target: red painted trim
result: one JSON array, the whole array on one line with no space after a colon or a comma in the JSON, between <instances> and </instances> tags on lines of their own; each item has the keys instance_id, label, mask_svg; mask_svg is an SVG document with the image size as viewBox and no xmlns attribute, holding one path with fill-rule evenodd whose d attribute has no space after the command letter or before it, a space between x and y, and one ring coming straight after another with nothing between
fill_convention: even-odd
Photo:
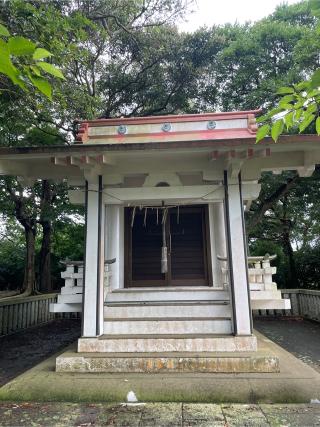
<instances>
[{"instance_id":1,"label":"red painted trim","mask_svg":"<svg viewBox=\"0 0 320 427\"><path fill-rule=\"evenodd\" d=\"M78 132L76 136L76 141L82 143L87 141L88 139L88 132L89 126L88 122L82 122L80 125Z\"/></svg>"},{"instance_id":2,"label":"red painted trim","mask_svg":"<svg viewBox=\"0 0 320 427\"><path fill-rule=\"evenodd\" d=\"M254 116L262 111L260 110L250 110L248 111L222 112L212 113L189 114L181 115L171 115L153 116L145 117L123 118L101 119L86 121L90 127L103 126L108 126L124 124L143 124L171 122L171 123L180 122L188 122L213 120L223 120L221 119L229 120L242 118L247 119L250 117L256 117Z\"/></svg>"}]
</instances>

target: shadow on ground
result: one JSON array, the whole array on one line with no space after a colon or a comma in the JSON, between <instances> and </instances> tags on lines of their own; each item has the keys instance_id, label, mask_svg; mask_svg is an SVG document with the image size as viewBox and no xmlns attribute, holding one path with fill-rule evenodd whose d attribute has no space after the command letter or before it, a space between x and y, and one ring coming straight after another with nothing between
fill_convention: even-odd
<instances>
[{"instance_id":1,"label":"shadow on ground","mask_svg":"<svg viewBox=\"0 0 320 427\"><path fill-rule=\"evenodd\" d=\"M0 338L0 387L18 375L31 368L76 340L80 335L80 319L57 319L47 324L29 329L7 336Z\"/></svg>"},{"instance_id":2,"label":"shadow on ground","mask_svg":"<svg viewBox=\"0 0 320 427\"><path fill-rule=\"evenodd\" d=\"M257 330L304 362L311 366L320 373L320 323L318 323L306 320L296 320L283 318L283 319L254 320L254 328Z\"/></svg>"}]
</instances>

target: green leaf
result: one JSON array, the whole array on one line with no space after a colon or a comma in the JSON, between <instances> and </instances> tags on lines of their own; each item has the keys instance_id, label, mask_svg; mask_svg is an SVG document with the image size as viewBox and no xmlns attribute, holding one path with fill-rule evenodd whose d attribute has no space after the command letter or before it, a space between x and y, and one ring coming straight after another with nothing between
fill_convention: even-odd
<instances>
[{"instance_id":1,"label":"green leaf","mask_svg":"<svg viewBox=\"0 0 320 427\"><path fill-rule=\"evenodd\" d=\"M34 65L30 65L30 67L29 67L32 72L37 76L41 76L41 72L39 68L38 67Z\"/></svg>"},{"instance_id":2,"label":"green leaf","mask_svg":"<svg viewBox=\"0 0 320 427\"><path fill-rule=\"evenodd\" d=\"M52 55L49 51L43 48L38 48L34 51L33 55L33 59L36 60L42 59L47 57L51 57Z\"/></svg>"},{"instance_id":3,"label":"green leaf","mask_svg":"<svg viewBox=\"0 0 320 427\"><path fill-rule=\"evenodd\" d=\"M23 89L24 89L25 91L26 87L24 83L20 78L21 74L17 68L12 63L10 58L8 46L6 42L1 39L0 40L0 73L5 75L15 84L19 86Z\"/></svg>"},{"instance_id":4,"label":"green leaf","mask_svg":"<svg viewBox=\"0 0 320 427\"><path fill-rule=\"evenodd\" d=\"M288 131L293 125L294 117L294 111L293 111L289 112L289 113L285 115L284 120L285 124L287 128Z\"/></svg>"},{"instance_id":5,"label":"green leaf","mask_svg":"<svg viewBox=\"0 0 320 427\"><path fill-rule=\"evenodd\" d=\"M0 57L3 57L4 56L9 58L10 53L9 50L8 46L6 42L4 40L0 39Z\"/></svg>"},{"instance_id":6,"label":"green leaf","mask_svg":"<svg viewBox=\"0 0 320 427\"><path fill-rule=\"evenodd\" d=\"M318 109L317 104L315 102L311 102L313 103L309 104L306 110L307 113L315 113Z\"/></svg>"},{"instance_id":7,"label":"green leaf","mask_svg":"<svg viewBox=\"0 0 320 427\"><path fill-rule=\"evenodd\" d=\"M294 118L295 116L295 121L299 121L301 117L303 112L302 108L300 108L295 111L295 115Z\"/></svg>"},{"instance_id":8,"label":"green leaf","mask_svg":"<svg viewBox=\"0 0 320 427\"><path fill-rule=\"evenodd\" d=\"M300 133L304 131L314 120L315 119L315 115L313 114L308 114L308 116L307 114L301 123L300 123L299 127L299 131Z\"/></svg>"},{"instance_id":9,"label":"green leaf","mask_svg":"<svg viewBox=\"0 0 320 427\"><path fill-rule=\"evenodd\" d=\"M315 97L320 95L320 92L318 88L316 89L314 89L308 92L307 93L308 98Z\"/></svg>"},{"instance_id":10,"label":"green leaf","mask_svg":"<svg viewBox=\"0 0 320 427\"><path fill-rule=\"evenodd\" d=\"M41 77L35 76L29 77L33 84L37 89L51 100L52 100L52 88L49 82L45 79Z\"/></svg>"},{"instance_id":11,"label":"green leaf","mask_svg":"<svg viewBox=\"0 0 320 427\"><path fill-rule=\"evenodd\" d=\"M304 101L301 101L294 104L293 107L295 110L298 110L303 108L305 103L305 99Z\"/></svg>"},{"instance_id":12,"label":"green leaf","mask_svg":"<svg viewBox=\"0 0 320 427\"><path fill-rule=\"evenodd\" d=\"M314 88L320 87L320 69L317 69L314 73L311 78L311 87Z\"/></svg>"},{"instance_id":13,"label":"green leaf","mask_svg":"<svg viewBox=\"0 0 320 427\"><path fill-rule=\"evenodd\" d=\"M0 36L9 37L10 37L10 34L6 27L0 23Z\"/></svg>"},{"instance_id":14,"label":"green leaf","mask_svg":"<svg viewBox=\"0 0 320 427\"><path fill-rule=\"evenodd\" d=\"M318 16L319 18L320 14L320 5L319 0L310 0L311 12L314 16Z\"/></svg>"},{"instance_id":15,"label":"green leaf","mask_svg":"<svg viewBox=\"0 0 320 427\"><path fill-rule=\"evenodd\" d=\"M293 105L289 103L296 101L296 96L292 95L284 95L279 102L279 107L280 107L285 110L291 110L293 107Z\"/></svg>"},{"instance_id":16,"label":"green leaf","mask_svg":"<svg viewBox=\"0 0 320 427\"><path fill-rule=\"evenodd\" d=\"M294 104L284 103L280 102L279 104L283 110L287 110L292 111L290 110L294 109Z\"/></svg>"},{"instance_id":17,"label":"green leaf","mask_svg":"<svg viewBox=\"0 0 320 427\"><path fill-rule=\"evenodd\" d=\"M31 55L35 51L36 45L31 41L23 37L17 36L9 38L8 42L8 46L11 54L13 55L20 56L24 56Z\"/></svg>"},{"instance_id":18,"label":"green leaf","mask_svg":"<svg viewBox=\"0 0 320 427\"><path fill-rule=\"evenodd\" d=\"M292 101L295 101L296 100L296 96L294 95L286 95L282 97L279 103L279 105L282 103L288 103Z\"/></svg>"},{"instance_id":19,"label":"green leaf","mask_svg":"<svg viewBox=\"0 0 320 427\"><path fill-rule=\"evenodd\" d=\"M57 68L51 64L44 62L36 62L37 66L41 68L41 69L50 74L61 79L65 79L61 71Z\"/></svg>"},{"instance_id":20,"label":"green leaf","mask_svg":"<svg viewBox=\"0 0 320 427\"><path fill-rule=\"evenodd\" d=\"M316 131L319 136L320 136L320 117L318 116L316 120Z\"/></svg>"},{"instance_id":21,"label":"green leaf","mask_svg":"<svg viewBox=\"0 0 320 427\"><path fill-rule=\"evenodd\" d=\"M277 91L276 93L280 95L291 94L293 94L295 92L293 88L291 87L280 87Z\"/></svg>"},{"instance_id":22,"label":"green leaf","mask_svg":"<svg viewBox=\"0 0 320 427\"><path fill-rule=\"evenodd\" d=\"M296 91L300 92L305 90L309 88L310 86L310 82L304 81L302 82L297 83L299 84L294 85L294 87L296 90Z\"/></svg>"},{"instance_id":23,"label":"green leaf","mask_svg":"<svg viewBox=\"0 0 320 427\"><path fill-rule=\"evenodd\" d=\"M261 123L269 119L280 112L283 111L282 108L281 108L278 107L273 109L264 115L257 118L256 121L257 123Z\"/></svg>"},{"instance_id":24,"label":"green leaf","mask_svg":"<svg viewBox=\"0 0 320 427\"><path fill-rule=\"evenodd\" d=\"M256 142L258 142L268 135L270 132L270 125L266 124L260 127L259 128L256 135Z\"/></svg>"},{"instance_id":25,"label":"green leaf","mask_svg":"<svg viewBox=\"0 0 320 427\"><path fill-rule=\"evenodd\" d=\"M271 136L274 141L277 142L278 138L282 132L284 128L284 123L282 119L279 120L278 120L272 125L271 132Z\"/></svg>"}]
</instances>

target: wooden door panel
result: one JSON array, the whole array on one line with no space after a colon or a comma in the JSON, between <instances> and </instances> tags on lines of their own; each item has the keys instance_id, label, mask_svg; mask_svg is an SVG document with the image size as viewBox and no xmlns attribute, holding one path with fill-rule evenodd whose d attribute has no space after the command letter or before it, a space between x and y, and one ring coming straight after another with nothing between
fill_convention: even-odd
<instances>
[{"instance_id":1,"label":"wooden door panel","mask_svg":"<svg viewBox=\"0 0 320 427\"><path fill-rule=\"evenodd\" d=\"M126 287L143 286L163 286L170 285L174 286L187 285L209 285L208 270L208 262L209 258L207 241L208 229L205 207L180 207L179 211L175 209L170 209L167 219L166 238L168 249L168 274L161 274L162 225L159 214L158 223L156 212L150 209L147 213L146 224L145 220L144 211L136 210L133 229L131 227L132 209L126 209L126 237L125 241L126 255Z\"/></svg>"},{"instance_id":2,"label":"wooden door panel","mask_svg":"<svg viewBox=\"0 0 320 427\"><path fill-rule=\"evenodd\" d=\"M206 251L204 233L204 209L195 207L187 208L188 207L179 209L179 216L177 212L172 212L170 216L170 231L171 247L170 245L171 280L172 284L181 284L182 281L186 284L192 284L203 284L207 283Z\"/></svg>"},{"instance_id":3,"label":"wooden door panel","mask_svg":"<svg viewBox=\"0 0 320 427\"><path fill-rule=\"evenodd\" d=\"M162 237L162 226L160 222L157 225L157 220L156 213L151 211L147 213L146 222L144 225L144 211L137 212L134 219L134 225L131 231L132 235L131 241L132 265L132 284L136 286L143 285L151 285L154 283L158 285L164 285L166 279L165 275L161 273L161 259Z\"/></svg>"}]
</instances>

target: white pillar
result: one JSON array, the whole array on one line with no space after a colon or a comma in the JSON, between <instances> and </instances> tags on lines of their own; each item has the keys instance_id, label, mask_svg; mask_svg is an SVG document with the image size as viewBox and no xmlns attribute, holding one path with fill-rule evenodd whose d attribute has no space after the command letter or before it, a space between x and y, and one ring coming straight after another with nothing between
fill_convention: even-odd
<instances>
[{"instance_id":1,"label":"white pillar","mask_svg":"<svg viewBox=\"0 0 320 427\"><path fill-rule=\"evenodd\" d=\"M82 328L82 337L95 337L103 334L103 287L104 265L104 215L102 191L103 192L102 175L93 178L86 182L86 238L84 276L83 311Z\"/></svg>"},{"instance_id":2,"label":"white pillar","mask_svg":"<svg viewBox=\"0 0 320 427\"><path fill-rule=\"evenodd\" d=\"M228 257L230 280L230 286L232 299L233 311L234 331L235 335L252 335L252 318L250 304L250 297L248 279L246 240L243 211L243 204L241 190L241 175L239 174L237 179L229 180L227 171L224 171L226 225L227 237Z\"/></svg>"},{"instance_id":3,"label":"white pillar","mask_svg":"<svg viewBox=\"0 0 320 427\"><path fill-rule=\"evenodd\" d=\"M213 284L214 287L221 287L223 283L221 268L224 267L224 263L218 260L218 256L226 258L227 257L226 246L226 242L225 219L223 202L209 203L209 221L210 235L211 257Z\"/></svg>"},{"instance_id":4,"label":"white pillar","mask_svg":"<svg viewBox=\"0 0 320 427\"><path fill-rule=\"evenodd\" d=\"M111 281L110 288L111 290L125 287L124 286L124 207L117 205L106 205L105 237L105 259L116 259L115 263L110 265L111 275Z\"/></svg>"}]
</instances>

